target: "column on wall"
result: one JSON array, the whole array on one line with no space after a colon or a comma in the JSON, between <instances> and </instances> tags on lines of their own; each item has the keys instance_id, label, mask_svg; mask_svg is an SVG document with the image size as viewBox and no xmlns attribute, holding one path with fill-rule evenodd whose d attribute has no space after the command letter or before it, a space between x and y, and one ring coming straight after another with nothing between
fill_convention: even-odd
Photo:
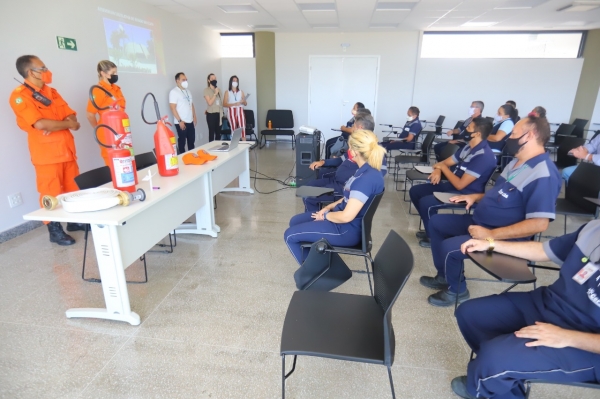
<instances>
[{"instance_id":1,"label":"column on wall","mask_svg":"<svg viewBox=\"0 0 600 399\"><path fill-rule=\"evenodd\" d=\"M266 128L265 122L268 109L276 109L276 90L275 57L275 34L272 32L255 32L255 39L256 78L257 90L257 133Z\"/></svg>"},{"instance_id":2,"label":"column on wall","mask_svg":"<svg viewBox=\"0 0 600 399\"><path fill-rule=\"evenodd\" d=\"M577 118L587 119L591 122L594 111L596 101L599 96L600 86L600 29L588 31L583 54L584 61L571 116L571 121Z\"/></svg>"}]
</instances>

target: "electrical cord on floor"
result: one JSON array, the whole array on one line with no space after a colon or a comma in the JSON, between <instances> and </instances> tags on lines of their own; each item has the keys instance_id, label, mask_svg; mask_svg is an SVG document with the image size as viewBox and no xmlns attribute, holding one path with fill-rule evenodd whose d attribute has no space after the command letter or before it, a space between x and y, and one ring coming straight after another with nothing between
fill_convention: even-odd
<instances>
[{"instance_id":1,"label":"electrical cord on floor","mask_svg":"<svg viewBox=\"0 0 600 399\"><path fill-rule=\"evenodd\" d=\"M264 174L258 171L258 159L256 150L254 150L255 160L255 170L250 169L251 172L254 172L254 190L261 194L271 194L276 192L293 188L296 188L295 183L293 186L287 182L292 178L291 174L295 166L295 158L294 161L294 165L291 170L287 178L284 180L277 179ZM272 191L266 192L260 191L256 186L256 180L267 180L274 181L280 184L286 186ZM265 176L263 177L258 177L257 175Z\"/></svg>"}]
</instances>

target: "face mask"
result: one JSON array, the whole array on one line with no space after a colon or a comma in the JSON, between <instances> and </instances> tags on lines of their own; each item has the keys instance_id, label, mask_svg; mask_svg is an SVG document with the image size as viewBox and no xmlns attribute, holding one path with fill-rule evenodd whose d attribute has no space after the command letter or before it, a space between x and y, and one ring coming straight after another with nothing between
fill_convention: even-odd
<instances>
[{"instance_id":1,"label":"face mask","mask_svg":"<svg viewBox=\"0 0 600 399\"><path fill-rule=\"evenodd\" d=\"M354 157L352 156L350 148L347 152L348 158L351 162L352 161Z\"/></svg>"},{"instance_id":2,"label":"face mask","mask_svg":"<svg viewBox=\"0 0 600 399\"><path fill-rule=\"evenodd\" d=\"M473 138L473 136L472 135L476 132L470 132L467 130L465 130L465 136L464 134L463 138L466 142L470 142Z\"/></svg>"},{"instance_id":3,"label":"face mask","mask_svg":"<svg viewBox=\"0 0 600 399\"><path fill-rule=\"evenodd\" d=\"M351 112L351 113L354 117L356 114L356 110L352 109Z\"/></svg>"},{"instance_id":4,"label":"face mask","mask_svg":"<svg viewBox=\"0 0 600 399\"><path fill-rule=\"evenodd\" d=\"M470 107L468 113L470 117L474 115L475 113L475 109L474 107Z\"/></svg>"},{"instance_id":5,"label":"face mask","mask_svg":"<svg viewBox=\"0 0 600 399\"><path fill-rule=\"evenodd\" d=\"M407 121L409 121L409 122L414 120L414 117L412 116L407 116Z\"/></svg>"},{"instance_id":6,"label":"face mask","mask_svg":"<svg viewBox=\"0 0 600 399\"><path fill-rule=\"evenodd\" d=\"M234 82L236 81L232 82L232 86L233 88L237 88L238 86L238 82Z\"/></svg>"},{"instance_id":7,"label":"face mask","mask_svg":"<svg viewBox=\"0 0 600 399\"><path fill-rule=\"evenodd\" d=\"M496 115L494 119L495 122L497 123L502 121L503 119L503 117L499 115Z\"/></svg>"},{"instance_id":8,"label":"face mask","mask_svg":"<svg viewBox=\"0 0 600 399\"><path fill-rule=\"evenodd\" d=\"M189 88L188 87L188 81L185 81L181 82L181 87L183 87L185 89Z\"/></svg>"},{"instance_id":9,"label":"face mask","mask_svg":"<svg viewBox=\"0 0 600 399\"><path fill-rule=\"evenodd\" d=\"M40 75L39 79L41 79L44 84L51 84L52 82L52 72L49 70L48 70L41 72L37 71L33 71L40 73Z\"/></svg>"},{"instance_id":10,"label":"face mask","mask_svg":"<svg viewBox=\"0 0 600 399\"><path fill-rule=\"evenodd\" d=\"M209 83L216 88L217 86L217 80L211 80Z\"/></svg>"},{"instance_id":11,"label":"face mask","mask_svg":"<svg viewBox=\"0 0 600 399\"><path fill-rule=\"evenodd\" d=\"M113 74L109 79L108 77L108 82L111 84L115 84L118 80L118 76L117 74Z\"/></svg>"},{"instance_id":12,"label":"face mask","mask_svg":"<svg viewBox=\"0 0 600 399\"><path fill-rule=\"evenodd\" d=\"M528 143L528 141L525 142L521 144L519 142L520 140L524 135L516 139L514 139L510 138L506 140L505 148L508 155L515 157L517 154L524 145Z\"/></svg>"}]
</instances>

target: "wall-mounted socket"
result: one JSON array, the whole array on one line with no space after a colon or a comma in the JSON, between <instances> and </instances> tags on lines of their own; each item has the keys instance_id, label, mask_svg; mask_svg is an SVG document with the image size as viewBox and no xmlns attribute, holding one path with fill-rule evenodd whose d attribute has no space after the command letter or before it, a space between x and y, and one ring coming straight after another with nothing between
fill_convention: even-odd
<instances>
[{"instance_id":1,"label":"wall-mounted socket","mask_svg":"<svg viewBox=\"0 0 600 399\"><path fill-rule=\"evenodd\" d=\"M10 208L13 208L19 206L23 204L23 200L21 194L22 193L16 193L8 196L8 200L9 202Z\"/></svg>"}]
</instances>

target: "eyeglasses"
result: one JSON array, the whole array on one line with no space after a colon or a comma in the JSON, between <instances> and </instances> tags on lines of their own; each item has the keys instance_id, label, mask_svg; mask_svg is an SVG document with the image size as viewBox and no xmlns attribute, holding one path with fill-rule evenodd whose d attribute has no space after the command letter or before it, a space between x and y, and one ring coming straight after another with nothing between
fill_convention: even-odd
<instances>
[{"instance_id":1,"label":"eyeglasses","mask_svg":"<svg viewBox=\"0 0 600 399\"><path fill-rule=\"evenodd\" d=\"M45 67L37 68L31 68L31 70L38 72L47 72L48 70L48 68L44 66Z\"/></svg>"}]
</instances>

